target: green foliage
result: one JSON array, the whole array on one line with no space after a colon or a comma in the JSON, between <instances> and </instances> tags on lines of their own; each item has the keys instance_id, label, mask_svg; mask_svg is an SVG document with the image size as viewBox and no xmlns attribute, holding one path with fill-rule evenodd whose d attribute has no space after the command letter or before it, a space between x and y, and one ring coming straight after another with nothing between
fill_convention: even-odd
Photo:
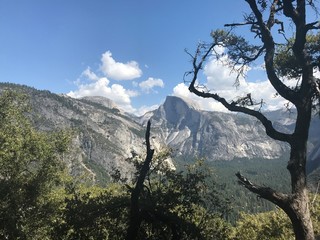
<instances>
[{"instance_id":1,"label":"green foliage","mask_svg":"<svg viewBox=\"0 0 320 240\"><path fill-rule=\"evenodd\" d=\"M290 38L286 45L279 45L277 49L277 53L275 59L275 69L279 76L292 80L296 81L292 88L296 90L300 88L300 81L302 77L303 73L303 63L297 59L293 51L294 47L295 38ZM315 34L313 33L306 35L305 52L309 55L310 66L316 71L320 71L320 44L319 46L320 38L320 34L319 32ZM319 92L320 80L318 77L312 87L313 94L312 99L314 102L313 108L316 113L320 114L319 110L320 104L320 96Z\"/></svg>"},{"instance_id":2,"label":"green foliage","mask_svg":"<svg viewBox=\"0 0 320 240\"><path fill-rule=\"evenodd\" d=\"M74 190L70 197L65 198L65 207L62 212L62 217L60 222L56 225L51 237L51 239L114 239L124 239L124 236L126 228L126 221L128 217L127 208L129 204L129 196L127 191L119 185L108 185L108 188L94 187L80 187Z\"/></svg>"},{"instance_id":3,"label":"green foliage","mask_svg":"<svg viewBox=\"0 0 320 240\"><path fill-rule=\"evenodd\" d=\"M320 237L320 194L318 193L314 194L311 194L310 197L310 205L311 215L313 223L315 236L316 236Z\"/></svg>"},{"instance_id":4,"label":"green foliage","mask_svg":"<svg viewBox=\"0 0 320 240\"><path fill-rule=\"evenodd\" d=\"M129 127L130 131L134 133L136 135L140 137L144 137L145 133L145 132L140 129L135 128L133 127Z\"/></svg>"},{"instance_id":5,"label":"green foliage","mask_svg":"<svg viewBox=\"0 0 320 240\"><path fill-rule=\"evenodd\" d=\"M222 44L226 49L226 53L228 56L233 62L233 63L240 64L248 63L248 61L256 55L260 48L260 46L253 45L248 42L245 38L224 30L218 30L211 32L211 38L212 36L214 42L220 44ZM219 56L219 54L216 55Z\"/></svg>"},{"instance_id":6,"label":"green foliage","mask_svg":"<svg viewBox=\"0 0 320 240\"><path fill-rule=\"evenodd\" d=\"M148 239L169 239L174 235L174 231L178 232L181 239L201 239L204 235L220 237L215 239L225 239L226 234L228 227L228 223L222 226L218 229L212 229L212 224L219 225L220 216L224 215L228 212L227 202L222 199L216 189L214 182L207 180L211 173L201 160L194 164L187 167L185 172L177 172L170 170L149 177L143 194L140 200L144 212L149 216L153 216L151 223L149 218L145 219L144 225L144 229L148 229L148 235L142 235L144 237L148 236Z\"/></svg>"},{"instance_id":7,"label":"green foliage","mask_svg":"<svg viewBox=\"0 0 320 240\"><path fill-rule=\"evenodd\" d=\"M269 186L279 191L286 192L290 192L290 181L289 174L286 168L287 160L287 156L285 155L278 159L235 159L231 161L215 161L210 163L210 167L214 168L214 180L218 183L222 185L222 189L227 197L233 199L234 209L236 213L242 211L250 213L255 213L269 211L274 209L274 205L268 201L263 199L257 198L257 196L241 186L239 186L237 177L234 175L238 170L245 176L257 184ZM233 219L230 219L233 223L237 218Z\"/></svg>"},{"instance_id":8,"label":"green foliage","mask_svg":"<svg viewBox=\"0 0 320 240\"><path fill-rule=\"evenodd\" d=\"M180 233L180 239L237 239L241 240L252 239L293 239L291 225L285 214L279 210L256 214L243 213L234 228L221 217L224 212L223 208L228 206L223 204L223 199L219 198L221 193L215 190L215 186L208 184L206 177L212 174L202 162L197 162L196 164L187 166L185 172L164 171L160 174L154 171L149 177L141 197L142 209L144 219L139 234L139 239L172 239L173 229ZM60 196L60 214L54 221L54 230L48 239L64 240L73 239L124 239L128 222L128 214L130 203L130 187L121 183L113 183L104 188L98 187L90 187L82 185L71 188L70 193L59 190L55 194ZM312 210L316 234L319 234L320 198L317 196L312 198ZM61 202L61 197L66 199Z\"/></svg>"},{"instance_id":9,"label":"green foliage","mask_svg":"<svg viewBox=\"0 0 320 240\"><path fill-rule=\"evenodd\" d=\"M241 219L237 222L236 231L236 239L243 240L277 240L286 240L295 239L292 229L290 221L286 215L282 210L276 209L278 210L263 213L255 214L249 214L241 213Z\"/></svg>"},{"instance_id":10,"label":"green foliage","mask_svg":"<svg viewBox=\"0 0 320 240\"><path fill-rule=\"evenodd\" d=\"M277 210L255 214L241 213L241 217L238 221L234 229L235 239L242 240L291 240L295 239L292 227L290 220L284 212L279 209L275 209ZM320 194L315 194L310 196L311 202L311 215L314 227L315 236L320 236Z\"/></svg>"},{"instance_id":11,"label":"green foliage","mask_svg":"<svg viewBox=\"0 0 320 240\"><path fill-rule=\"evenodd\" d=\"M216 183L215 186L219 192L223 199L229 199L230 201L228 205L231 211L225 216L227 220L233 224L239 219L239 212L254 213L264 212L274 210L275 205L266 200L259 198L254 194L239 185L235 173L239 171L244 175L254 182L261 185L265 184L280 191L286 192L290 192L290 181L289 174L286 168L287 162L287 155L285 155L278 159L242 159L240 158L229 161L206 161L207 168L211 169L211 172L208 177L208 181L212 181ZM184 162L191 163L193 158L175 158L175 165L179 167L180 170L184 170L183 165Z\"/></svg>"},{"instance_id":12,"label":"green foliage","mask_svg":"<svg viewBox=\"0 0 320 240\"><path fill-rule=\"evenodd\" d=\"M202 161L192 165L188 166L186 172L177 172L162 168L157 163L154 169L148 176L140 200L143 221L139 233L139 239L171 239L173 235L179 233L180 239L229 239L230 232L233 231L231 225L227 223L219 217L226 212L227 206L223 201L215 190L214 186L207 181L208 172ZM104 188L100 187L87 187L82 185L71 189L70 195L66 196L61 213L61 218L57 221L51 236L52 239L124 239L128 223L130 204L130 194L132 187L121 182L110 184ZM163 156L158 157L160 160Z\"/></svg>"},{"instance_id":13,"label":"green foliage","mask_svg":"<svg viewBox=\"0 0 320 240\"><path fill-rule=\"evenodd\" d=\"M292 79L296 79L296 80L300 78L302 74L302 63L299 62L294 55L293 50L294 38L289 39L287 44L283 45L279 45L277 49L277 54L275 60L275 64L277 72L281 76L285 76ZM320 33L315 34L311 34L307 35L306 42L306 49L311 58L310 60L313 67L317 68L319 71L320 65L319 61L320 57L320 48L319 44L320 38Z\"/></svg>"},{"instance_id":14,"label":"green foliage","mask_svg":"<svg viewBox=\"0 0 320 240\"><path fill-rule=\"evenodd\" d=\"M104 187L81 185L67 175L62 159L68 151L70 133L64 131L52 132L42 132L35 130L29 120L30 110L26 97L10 91L2 91L0 98L0 239L52 239L56 240L95 239L124 239L128 225L131 185L123 182L105 184ZM290 221L281 210L257 213L269 209L265 204L257 207L258 199L238 186L234 173L240 170L256 182L264 183L282 190L286 189L285 174L281 169L285 169L284 159L272 160L248 160L238 159L228 162L214 162L207 166L202 160L186 166L182 169L174 170L163 164L171 151L164 151L155 157L140 197L141 211L143 219L139 234L139 239L171 239L177 235L182 239L251 239L293 239ZM320 195L312 195L310 198L315 234L320 236ZM235 211L244 210L239 219L230 217L231 206ZM105 178L105 172L101 171L100 180ZM89 165L98 171L99 165ZM138 170L140 162L135 162ZM235 224L231 226L226 220Z\"/></svg>"},{"instance_id":15,"label":"green foliage","mask_svg":"<svg viewBox=\"0 0 320 240\"><path fill-rule=\"evenodd\" d=\"M56 207L55 203L49 197L51 189L55 188L59 183L61 179L61 173L64 167L62 163L62 155L67 149L69 138L68 134L63 132L49 133L39 132L33 128L27 116L29 108L26 97L11 91L2 91L0 98L0 227L0 236L5 239L37 239L35 236L39 238L49 230L49 223L54 215Z\"/></svg>"}]
</instances>

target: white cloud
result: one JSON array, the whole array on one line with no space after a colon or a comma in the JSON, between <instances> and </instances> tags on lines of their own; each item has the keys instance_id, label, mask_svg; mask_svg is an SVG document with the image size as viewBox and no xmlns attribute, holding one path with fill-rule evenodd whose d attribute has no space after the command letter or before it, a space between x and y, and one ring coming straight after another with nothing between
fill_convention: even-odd
<instances>
[{"instance_id":1,"label":"white cloud","mask_svg":"<svg viewBox=\"0 0 320 240\"><path fill-rule=\"evenodd\" d=\"M226 59L215 60L217 59L212 59L204 66L204 70L203 72L207 79L206 87L207 85L208 89L210 89L215 91L219 90L234 89L235 80L237 77L237 73L233 71L226 65L227 59L227 57L223 57ZM244 82L244 80L240 78L240 84Z\"/></svg>"},{"instance_id":2,"label":"white cloud","mask_svg":"<svg viewBox=\"0 0 320 240\"><path fill-rule=\"evenodd\" d=\"M80 98L86 96L102 96L114 101L117 106L124 111L130 113L137 115L142 115L147 112L156 109L159 105L146 106L146 105L136 108L132 106L132 98L138 96L144 92L148 93L156 87L164 88L164 82L160 79L150 77L145 81L139 83L136 81L131 81L131 85L134 89L140 88L141 93L137 91L127 88L130 84L113 84L112 80L131 80L141 76L142 72L139 68L138 63L132 61L125 64L117 62L113 59L110 51L107 51L102 55L100 69L100 74L92 70L89 66L83 71L78 79L73 83L76 85L77 89L68 93L67 95L74 98Z\"/></svg>"},{"instance_id":3,"label":"white cloud","mask_svg":"<svg viewBox=\"0 0 320 240\"><path fill-rule=\"evenodd\" d=\"M160 105L145 106L146 105L142 106L134 113L138 116L141 116L150 111L157 109L159 106Z\"/></svg>"},{"instance_id":4,"label":"white cloud","mask_svg":"<svg viewBox=\"0 0 320 240\"><path fill-rule=\"evenodd\" d=\"M82 76L89 79L93 81L97 81L99 78L95 73L91 71L90 67L86 67L88 68L82 72L81 76Z\"/></svg>"},{"instance_id":5,"label":"white cloud","mask_svg":"<svg viewBox=\"0 0 320 240\"><path fill-rule=\"evenodd\" d=\"M86 96L102 96L110 99L114 101L118 107L127 112L133 112L137 110L131 106L131 97L137 96L138 93L134 91L125 89L122 85L114 84L110 85L110 81L107 78L103 77L96 81L89 83L84 83L78 84L78 90L69 92L67 95L71 97L78 98Z\"/></svg>"},{"instance_id":6,"label":"white cloud","mask_svg":"<svg viewBox=\"0 0 320 240\"><path fill-rule=\"evenodd\" d=\"M142 73L141 68L140 70L139 65L136 61L132 61L125 63L117 62L112 58L112 54L110 51L106 51L102 56L101 61L102 63L100 67L101 71L108 77L115 80L130 80L141 77Z\"/></svg>"},{"instance_id":7,"label":"white cloud","mask_svg":"<svg viewBox=\"0 0 320 240\"><path fill-rule=\"evenodd\" d=\"M112 54L109 50L102 55L100 67L100 75L93 71L88 67L83 71L78 79L73 83L77 86L77 90L68 92L69 97L80 98L86 96L102 96L112 100L121 109L126 112L135 113L144 110L138 110L132 106L131 99L139 95L139 92L125 88L122 84L112 84L111 80L131 80L140 77L142 73L137 62L131 61L127 63L123 63L117 62L112 58ZM137 82L133 82L133 86L139 87Z\"/></svg>"},{"instance_id":8,"label":"white cloud","mask_svg":"<svg viewBox=\"0 0 320 240\"><path fill-rule=\"evenodd\" d=\"M160 79L158 79L152 78L151 77L149 78L145 81L139 83L139 87L144 91L148 93L153 90L154 87L159 87L163 88L164 86L164 82Z\"/></svg>"},{"instance_id":9,"label":"white cloud","mask_svg":"<svg viewBox=\"0 0 320 240\"><path fill-rule=\"evenodd\" d=\"M268 80L256 82L250 82L240 77L240 86L236 88L234 85L236 77L236 73L230 73L230 68L214 59L211 59L204 67L203 73L205 77L205 81L201 83L213 93L215 93L229 101L236 100L240 97L246 96L246 94L251 93L252 98L257 102L263 101L265 103L264 108L266 110L275 110L283 107L287 102L284 98L274 96L276 92ZM203 110L216 111L227 111L223 105L214 100L201 98L190 92L185 84L179 83L173 90L173 95L190 99L196 102Z\"/></svg>"},{"instance_id":10,"label":"white cloud","mask_svg":"<svg viewBox=\"0 0 320 240\"><path fill-rule=\"evenodd\" d=\"M183 83L179 83L173 90L173 95L179 97L186 99L189 99L196 103L200 108L200 109L210 111L216 111L227 112L227 111L223 106L223 105L216 101L212 99L205 99L197 96L189 91L188 86Z\"/></svg>"}]
</instances>

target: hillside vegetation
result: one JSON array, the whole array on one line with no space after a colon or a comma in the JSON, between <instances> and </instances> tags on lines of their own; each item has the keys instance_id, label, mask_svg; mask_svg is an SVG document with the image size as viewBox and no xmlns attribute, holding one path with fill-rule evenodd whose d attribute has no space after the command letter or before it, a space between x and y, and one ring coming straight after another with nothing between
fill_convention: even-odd
<instances>
[{"instance_id":1,"label":"hillside vegetation","mask_svg":"<svg viewBox=\"0 0 320 240\"><path fill-rule=\"evenodd\" d=\"M137 175L128 180L114 168L107 181L101 184L85 171L70 175L74 170L70 164L70 152L74 151L73 138L74 131L69 128L57 131L50 131L36 128L30 118L31 109L26 96L12 91L2 91L0 98L0 166L0 238L7 239L123 239L127 229L131 194ZM279 209L275 209L246 192L235 181L234 173L239 170L264 183L269 179L269 183L285 191L287 185L283 170L284 160L235 159L229 162L221 161L208 163L202 160L185 162L180 159L173 159L182 166L175 170L161 164L167 157L168 152L156 154L151 170L148 174L140 200L145 215L139 233L139 239L173 239L174 232L178 232L181 239L293 239L290 222ZM316 234L320 234L320 195L311 195L313 220ZM135 166L132 173L137 173L141 165L138 156L126 160ZM105 176L102 170L100 177L102 180ZM99 166L93 166L87 165L99 169Z\"/></svg>"}]
</instances>

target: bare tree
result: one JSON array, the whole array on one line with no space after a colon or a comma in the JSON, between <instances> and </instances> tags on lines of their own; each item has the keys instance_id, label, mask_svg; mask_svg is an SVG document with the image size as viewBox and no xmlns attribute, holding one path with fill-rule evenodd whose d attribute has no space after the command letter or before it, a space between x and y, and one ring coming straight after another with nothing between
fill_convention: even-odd
<instances>
[{"instance_id":1,"label":"bare tree","mask_svg":"<svg viewBox=\"0 0 320 240\"><path fill-rule=\"evenodd\" d=\"M144 182L147 175L150 169L150 165L153 157L154 151L154 149L151 149L150 138L150 130L151 124L150 119L147 124L146 135L145 133L146 147L146 157L144 162L140 170L140 172L134 189L132 190L131 197L130 213L129 226L127 230L127 234L126 239L129 240L133 240L137 238L138 233L142 220L143 220L140 212L141 210L140 206L139 205L139 198L144 186Z\"/></svg>"},{"instance_id":2,"label":"bare tree","mask_svg":"<svg viewBox=\"0 0 320 240\"><path fill-rule=\"evenodd\" d=\"M284 210L291 220L295 235L297 240L314 240L313 226L310 216L308 193L306 181L306 166L308 133L313 109L319 110L319 88L320 84L314 73L315 69L319 70L319 40L312 48L308 42L309 35L319 31L319 21L307 23L306 16L307 8L318 12L312 0L274 0L270 1L264 0L245 0L249 5L251 13L245 16L245 21L241 23L225 24L229 31L218 30L211 33L213 41L209 44L200 43L194 55L187 51L191 57L193 67L191 71L186 73L185 77L189 77L189 90L200 97L213 99L221 103L230 111L244 113L256 118L264 125L267 135L274 139L288 143L291 148L287 168L290 172L292 192L288 194L279 192L268 187L258 186L240 174L236 174L240 183L252 192L272 202ZM245 67L263 58L268 79L276 91L278 95L294 105L297 111L295 130L290 134L278 131L271 122L262 112L251 107L256 104L262 105L264 101L255 102L250 93L235 101L229 101L200 84L200 73L208 59L214 57L218 59L223 55L215 50L217 46L224 46L231 67L238 72L236 82L245 71ZM254 43L260 40L258 44L251 44L245 39L235 34L234 28L249 26L250 30L254 35L252 39ZM291 40L286 36L285 23L291 24L295 35ZM296 81L296 87L291 87L285 84L284 79L289 77ZM278 45L274 39L284 36L285 45ZM286 67L279 57L283 55L287 63Z\"/></svg>"}]
</instances>

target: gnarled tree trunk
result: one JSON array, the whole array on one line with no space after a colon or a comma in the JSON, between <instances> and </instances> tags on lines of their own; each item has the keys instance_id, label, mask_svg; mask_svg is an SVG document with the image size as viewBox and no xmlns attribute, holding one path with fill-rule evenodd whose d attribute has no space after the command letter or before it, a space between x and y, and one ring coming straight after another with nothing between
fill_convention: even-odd
<instances>
[{"instance_id":1,"label":"gnarled tree trunk","mask_svg":"<svg viewBox=\"0 0 320 240\"><path fill-rule=\"evenodd\" d=\"M193 69L184 76L191 76L189 90L200 97L213 99L219 102L229 110L235 112L240 112L257 118L265 127L267 135L274 139L288 143L291 147L290 158L287 165L291 178L291 194L278 192L268 187L260 186L253 183L239 173L236 174L240 183L252 192L272 202L284 210L291 220L296 240L314 240L313 227L310 214L306 175L307 143L312 110L316 101L320 102L320 79L315 77L314 68L320 70L318 43L310 50L307 41L307 33L311 30L320 30L319 21L306 23L306 6L316 9L312 1L300 0L274 0L270 1L262 0L246 0L252 12L245 16L245 22L224 25L231 28L248 25L255 38L262 40L260 45L250 43L229 31L216 30L211 33L214 42L210 44L199 44L194 55L187 52L191 57ZM295 106L297 110L296 126L293 133L289 134L277 130L266 116L258 110L254 110L248 106L256 105L250 93L235 101L230 102L216 93L206 90L206 86L199 87L199 72L203 70L205 61L213 55L218 59L224 56L213 50L218 46L222 46L229 53L229 64L233 66L240 66L239 76L243 69L261 57L264 57L265 68L269 82L274 88L277 94ZM284 22L276 18L281 14L291 23L296 32L291 42L285 37L285 44L288 48L284 53L286 58L290 58L289 64L283 65L281 70L281 63L275 64L275 60L279 51L274 40L274 26L280 26L278 30L279 34L285 35ZM296 86L292 87L285 84L284 79L291 77L296 81ZM262 105L263 100L258 104Z\"/></svg>"}]
</instances>

